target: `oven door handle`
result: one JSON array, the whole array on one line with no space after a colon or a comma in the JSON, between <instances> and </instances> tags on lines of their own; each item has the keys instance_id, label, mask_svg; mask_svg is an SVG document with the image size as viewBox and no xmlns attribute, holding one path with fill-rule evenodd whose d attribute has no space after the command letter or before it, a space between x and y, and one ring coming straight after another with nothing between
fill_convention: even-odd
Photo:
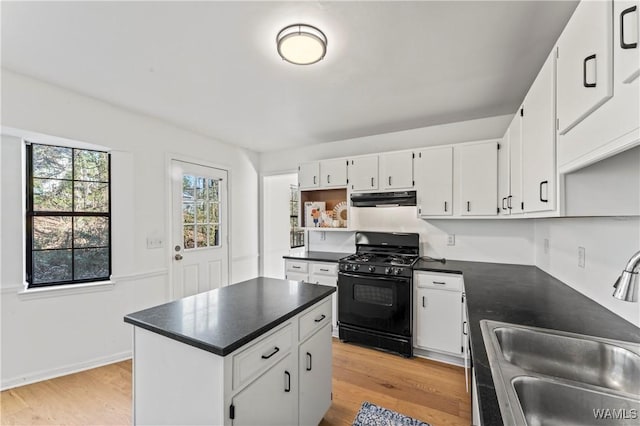
<instances>
[{"instance_id":1,"label":"oven door handle","mask_svg":"<svg viewBox=\"0 0 640 426\"><path fill-rule=\"evenodd\" d=\"M393 281L397 282L410 283L410 277L386 276L376 276L362 275L340 272L339 271L339 276L342 276L352 278L372 280L379 281Z\"/></svg>"}]
</instances>

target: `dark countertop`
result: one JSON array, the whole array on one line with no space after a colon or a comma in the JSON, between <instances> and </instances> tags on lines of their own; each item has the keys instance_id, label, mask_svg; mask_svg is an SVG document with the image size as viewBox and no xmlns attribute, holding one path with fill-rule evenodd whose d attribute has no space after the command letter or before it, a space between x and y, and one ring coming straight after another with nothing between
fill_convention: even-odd
<instances>
[{"instance_id":1,"label":"dark countertop","mask_svg":"<svg viewBox=\"0 0 640 426\"><path fill-rule=\"evenodd\" d=\"M297 255L287 255L282 258L289 259L298 260L313 261L334 262L338 262L341 258L354 254L352 253L323 252L321 251L306 251L302 253Z\"/></svg>"},{"instance_id":2,"label":"dark countertop","mask_svg":"<svg viewBox=\"0 0 640 426\"><path fill-rule=\"evenodd\" d=\"M195 295L126 315L124 321L129 323L218 355L224 356L280 324L335 292L335 287L269 278L259 277L250 280Z\"/></svg>"},{"instance_id":3,"label":"dark countertop","mask_svg":"<svg viewBox=\"0 0 640 426\"><path fill-rule=\"evenodd\" d=\"M553 329L576 333L640 343L640 329L558 280L534 266L458 261L448 261L444 264L421 260L415 265L414 270L436 271L463 274L470 330L472 358L477 384L482 425L502 425L502 420L486 351L479 322L483 319L487 319L537 327ZM613 283L602 283L608 286Z\"/></svg>"}]
</instances>

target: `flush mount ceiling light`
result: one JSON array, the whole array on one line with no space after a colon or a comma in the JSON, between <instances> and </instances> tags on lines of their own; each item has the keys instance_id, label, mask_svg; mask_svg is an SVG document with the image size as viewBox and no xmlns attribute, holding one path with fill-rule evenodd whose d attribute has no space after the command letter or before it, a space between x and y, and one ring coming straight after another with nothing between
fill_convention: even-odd
<instances>
[{"instance_id":1,"label":"flush mount ceiling light","mask_svg":"<svg viewBox=\"0 0 640 426\"><path fill-rule=\"evenodd\" d=\"M298 65L307 65L315 63L323 59L326 53L327 39L324 33L317 28L310 25L302 24L293 24L282 29L278 34L276 38L278 54L286 61Z\"/></svg>"}]
</instances>

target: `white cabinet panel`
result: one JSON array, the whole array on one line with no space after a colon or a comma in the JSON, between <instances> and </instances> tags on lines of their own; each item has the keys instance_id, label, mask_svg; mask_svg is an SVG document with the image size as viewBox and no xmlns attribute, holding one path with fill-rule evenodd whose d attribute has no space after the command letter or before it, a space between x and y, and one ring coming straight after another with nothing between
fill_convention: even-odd
<instances>
[{"instance_id":1,"label":"white cabinet panel","mask_svg":"<svg viewBox=\"0 0 640 426\"><path fill-rule=\"evenodd\" d=\"M524 114L522 118L522 196L525 212L534 212L555 210L556 169L555 132L555 109L554 100L555 86L554 82L555 68L555 56L553 52L547 59L525 98L523 106Z\"/></svg>"},{"instance_id":2,"label":"white cabinet panel","mask_svg":"<svg viewBox=\"0 0 640 426\"><path fill-rule=\"evenodd\" d=\"M341 187L347 185L347 160L343 159L338 159L336 160L330 160L320 161L319 169L320 171L320 187Z\"/></svg>"},{"instance_id":3,"label":"white cabinet panel","mask_svg":"<svg viewBox=\"0 0 640 426\"><path fill-rule=\"evenodd\" d=\"M610 98L613 94L612 21L612 1L583 1L579 4L560 37L558 42L557 83L558 129L561 135L566 133L592 113Z\"/></svg>"},{"instance_id":4,"label":"white cabinet panel","mask_svg":"<svg viewBox=\"0 0 640 426\"><path fill-rule=\"evenodd\" d=\"M300 396L299 403L299 425L318 425L331 405L332 379L332 360L331 327L327 324L300 346L299 355Z\"/></svg>"},{"instance_id":5,"label":"white cabinet panel","mask_svg":"<svg viewBox=\"0 0 640 426\"><path fill-rule=\"evenodd\" d=\"M378 156L371 156L367 157L361 157L350 160L350 164L348 169L349 179L352 191L369 191L378 189Z\"/></svg>"},{"instance_id":6,"label":"white cabinet panel","mask_svg":"<svg viewBox=\"0 0 640 426\"><path fill-rule=\"evenodd\" d=\"M285 275L285 279L287 280L298 281L303 281L307 282L308 280L308 274L303 272L298 272L286 271Z\"/></svg>"},{"instance_id":7,"label":"white cabinet panel","mask_svg":"<svg viewBox=\"0 0 640 426\"><path fill-rule=\"evenodd\" d=\"M614 57L616 79L621 79L623 83L628 84L640 76L640 1L627 1L614 0Z\"/></svg>"},{"instance_id":8,"label":"white cabinet panel","mask_svg":"<svg viewBox=\"0 0 640 426\"><path fill-rule=\"evenodd\" d=\"M460 205L458 209L461 215L497 215L497 142L481 142L453 148L458 158L457 165L459 169L458 179Z\"/></svg>"},{"instance_id":9,"label":"white cabinet panel","mask_svg":"<svg viewBox=\"0 0 640 426\"><path fill-rule=\"evenodd\" d=\"M413 152L399 152L401 153L380 154L380 183L381 189L405 189L413 187Z\"/></svg>"},{"instance_id":10,"label":"white cabinet panel","mask_svg":"<svg viewBox=\"0 0 640 426\"><path fill-rule=\"evenodd\" d=\"M417 345L424 348L462 355L462 329L461 292L425 288L417 288Z\"/></svg>"},{"instance_id":11,"label":"white cabinet panel","mask_svg":"<svg viewBox=\"0 0 640 426\"><path fill-rule=\"evenodd\" d=\"M452 215L453 209L453 149L450 145L446 147L421 150L417 155L414 161L414 170L419 210L419 214L422 216Z\"/></svg>"},{"instance_id":12,"label":"white cabinet panel","mask_svg":"<svg viewBox=\"0 0 640 426\"><path fill-rule=\"evenodd\" d=\"M319 187L320 182L319 175L319 162L309 162L300 164L298 168L298 181L300 189L310 188L314 188Z\"/></svg>"},{"instance_id":13,"label":"white cabinet panel","mask_svg":"<svg viewBox=\"0 0 640 426\"><path fill-rule=\"evenodd\" d=\"M233 426L246 425L275 425L273 426L295 424L297 415L297 405L296 401L298 393L296 378L293 374L292 356L289 354L246 388L235 396L232 401L235 413Z\"/></svg>"}]
</instances>

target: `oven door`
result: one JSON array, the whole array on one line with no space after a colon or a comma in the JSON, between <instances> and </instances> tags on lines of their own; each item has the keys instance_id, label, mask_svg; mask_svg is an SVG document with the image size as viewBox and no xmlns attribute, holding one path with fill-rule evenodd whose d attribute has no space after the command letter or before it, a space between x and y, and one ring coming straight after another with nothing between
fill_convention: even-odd
<instances>
[{"instance_id":1,"label":"oven door","mask_svg":"<svg viewBox=\"0 0 640 426\"><path fill-rule=\"evenodd\" d=\"M411 336L411 279L405 277L369 276L340 272L338 280L338 317L340 324L347 324L393 334L405 336Z\"/></svg>"}]
</instances>

